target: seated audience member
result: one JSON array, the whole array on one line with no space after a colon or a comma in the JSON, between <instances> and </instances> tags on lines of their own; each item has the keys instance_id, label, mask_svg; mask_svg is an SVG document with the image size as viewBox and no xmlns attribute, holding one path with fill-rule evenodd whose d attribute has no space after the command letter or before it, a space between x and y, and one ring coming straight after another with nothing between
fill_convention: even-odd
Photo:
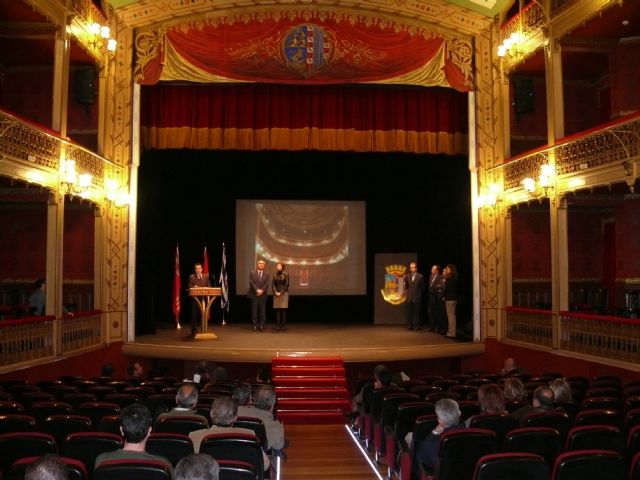
<instances>
[{"instance_id":1,"label":"seated audience member","mask_svg":"<svg viewBox=\"0 0 640 480\"><path fill-rule=\"evenodd\" d=\"M247 411L248 416L256 417L262 419L265 426L268 444L267 449L271 449L276 453L284 448L286 444L285 440L283 424L274 418L273 411L276 400L276 395L274 387L270 385L263 385L256 390L253 405L242 411Z\"/></svg>"},{"instance_id":2,"label":"seated audience member","mask_svg":"<svg viewBox=\"0 0 640 480\"><path fill-rule=\"evenodd\" d=\"M193 443L195 453L199 453L201 442L208 435L218 433L240 433L255 436L255 434L252 430L238 427L232 427L237 418L237 406L233 400L227 396L221 396L213 400L210 414L212 426L210 428L193 431L189 435ZM269 457L263 452L264 470L269 469Z\"/></svg>"},{"instance_id":3,"label":"seated audience member","mask_svg":"<svg viewBox=\"0 0 640 480\"><path fill-rule=\"evenodd\" d=\"M211 376L210 372L211 366L208 361L204 360L199 362L196 366L195 371L193 378L193 382L197 384L203 385L211 381Z\"/></svg>"},{"instance_id":4,"label":"seated audience member","mask_svg":"<svg viewBox=\"0 0 640 480\"><path fill-rule=\"evenodd\" d=\"M516 364L515 360L512 358L508 358L504 360L503 368L500 373L500 375L505 376L509 376L518 375L522 373L522 371Z\"/></svg>"},{"instance_id":5,"label":"seated audience member","mask_svg":"<svg viewBox=\"0 0 640 480\"><path fill-rule=\"evenodd\" d=\"M504 380L503 391L506 402L523 401L527 400L527 394L523 383L520 379L516 378L509 377Z\"/></svg>"},{"instance_id":6,"label":"seated audience member","mask_svg":"<svg viewBox=\"0 0 640 480\"><path fill-rule=\"evenodd\" d=\"M201 415L199 415L195 409L197 405L199 393L197 387L192 383L184 383L179 389L175 399L177 406L169 412L163 413L158 416L158 420L164 417L183 416L187 415L190 416L196 416L204 420L207 424L209 423L207 419Z\"/></svg>"},{"instance_id":7,"label":"seated audience member","mask_svg":"<svg viewBox=\"0 0 640 480\"><path fill-rule=\"evenodd\" d=\"M247 383L240 383L233 388L232 398L236 403L238 410L238 416L243 417L251 417L254 410L251 404L251 385Z\"/></svg>"},{"instance_id":8,"label":"seated audience member","mask_svg":"<svg viewBox=\"0 0 640 480\"><path fill-rule=\"evenodd\" d=\"M58 457L51 455L44 455L34 462L27 466L24 478L26 480L68 480L68 468Z\"/></svg>"},{"instance_id":9,"label":"seated audience member","mask_svg":"<svg viewBox=\"0 0 640 480\"><path fill-rule=\"evenodd\" d=\"M501 414L506 413L505 402L505 397L503 391L495 384L483 384L478 390L478 401L480 405L481 413L492 414ZM465 422L465 426L469 427L472 418L468 418Z\"/></svg>"},{"instance_id":10,"label":"seated audience member","mask_svg":"<svg viewBox=\"0 0 640 480\"><path fill-rule=\"evenodd\" d=\"M101 376L104 377L113 377L114 373L114 368L112 362L107 362L109 363L104 364L101 370Z\"/></svg>"},{"instance_id":11,"label":"seated audience member","mask_svg":"<svg viewBox=\"0 0 640 480\"><path fill-rule=\"evenodd\" d=\"M433 475L438 465L439 460L440 436L443 432L464 428L464 424L460 424L460 410L456 400L445 398L438 401L435 406L435 411L438 423L431 433L424 438L416 448L415 460L416 464L414 466L416 472L424 471L428 475Z\"/></svg>"},{"instance_id":12,"label":"seated audience member","mask_svg":"<svg viewBox=\"0 0 640 480\"><path fill-rule=\"evenodd\" d=\"M263 366L258 369L256 377L256 383L265 384L272 384L271 374L271 370L269 367Z\"/></svg>"},{"instance_id":13,"label":"seated audience member","mask_svg":"<svg viewBox=\"0 0 640 480\"><path fill-rule=\"evenodd\" d=\"M95 464L95 469L103 462L109 460L155 460L163 462L170 468L173 476L172 465L166 458L150 454L145 451L147 441L151 432L152 418L151 413L147 407L138 403L134 403L124 408L121 412L119 418L121 432L124 438L124 445L122 449L100 454L96 459Z\"/></svg>"},{"instance_id":14,"label":"seated audience member","mask_svg":"<svg viewBox=\"0 0 640 480\"><path fill-rule=\"evenodd\" d=\"M139 361L135 361L129 363L126 370L129 378L143 379L144 373L143 365Z\"/></svg>"},{"instance_id":15,"label":"seated audience member","mask_svg":"<svg viewBox=\"0 0 640 480\"><path fill-rule=\"evenodd\" d=\"M352 411L355 416L364 402L363 394L364 396L365 385L361 389L352 399ZM374 369L374 388L380 388L380 383L379 376L382 371L387 369L386 365L378 364Z\"/></svg>"},{"instance_id":16,"label":"seated audience member","mask_svg":"<svg viewBox=\"0 0 640 480\"><path fill-rule=\"evenodd\" d=\"M219 480L219 465L211 456L204 454L191 454L181 459L176 466L174 474L174 480Z\"/></svg>"},{"instance_id":17,"label":"seated audience member","mask_svg":"<svg viewBox=\"0 0 640 480\"><path fill-rule=\"evenodd\" d=\"M555 397L552 389L543 385L536 388L534 392L531 405L524 406L514 412L513 411L513 416L517 418L522 425L527 415L534 413L542 413L554 410Z\"/></svg>"},{"instance_id":18,"label":"seated audience member","mask_svg":"<svg viewBox=\"0 0 640 480\"><path fill-rule=\"evenodd\" d=\"M213 380L212 380L214 384L216 383L225 382L229 379L228 378L227 372L225 368L221 366L217 366L213 371Z\"/></svg>"},{"instance_id":19,"label":"seated audience member","mask_svg":"<svg viewBox=\"0 0 640 480\"><path fill-rule=\"evenodd\" d=\"M556 378L551 382L549 386L554 394L556 404L561 404L572 403L572 393L570 384L563 378Z\"/></svg>"}]
</instances>

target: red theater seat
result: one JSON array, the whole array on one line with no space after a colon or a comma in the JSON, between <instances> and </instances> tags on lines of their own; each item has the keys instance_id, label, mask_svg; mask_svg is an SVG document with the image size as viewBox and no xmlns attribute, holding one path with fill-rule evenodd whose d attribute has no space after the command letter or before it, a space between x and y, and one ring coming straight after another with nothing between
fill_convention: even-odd
<instances>
[{"instance_id":1,"label":"red theater seat","mask_svg":"<svg viewBox=\"0 0 640 480\"><path fill-rule=\"evenodd\" d=\"M149 460L109 460L101 463L99 467L95 469L92 480L171 480L172 476L169 468L163 461Z\"/></svg>"},{"instance_id":2,"label":"red theater seat","mask_svg":"<svg viewBox=\"0 0 640 480\"><path fill-rule=\"evenodd\" d=\"M477 462L474 473L473 480L548 480L549 472L549 468L544 459L538 455L526 453L499 453L482 456Z\"/></svg>"},{"instance_id":3,"label":"red theater seat","mask_svg":"<svg viewBox=\"0 0 640 480\"><path fill-rule=\"evenodd\" d=\"M579 450L581 451L567 452L563 453L558 456L554 464L551 480L620 480L625 479L627 475L627 471L623 457L618 453L605 450Z\"/></svg>"}]
</instances>

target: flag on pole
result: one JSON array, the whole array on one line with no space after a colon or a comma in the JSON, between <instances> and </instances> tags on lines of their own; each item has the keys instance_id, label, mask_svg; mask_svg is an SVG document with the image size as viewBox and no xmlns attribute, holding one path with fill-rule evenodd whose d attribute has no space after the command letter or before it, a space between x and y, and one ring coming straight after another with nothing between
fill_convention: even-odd
<instances>
[{"instance_id":1,"label":"flag on pole","mask_svg":"<svg viewBox=\"0 0 640 480\"><path fill-rule=\"evenodd\" d=\"M226 324L225 319L225 312L229 312L229 305L228 284L226 262L226 256L225 245L223 242L222 255L222 262L219 281L221 289L221 306L223 314L223 318L222 325Z\"/></svg>"},{"instance_id":2,"label":"flag on pole","mask_svg":"<svg viewBox=\"0 0 640 480\"><path fill-rule=\"evenodd\" d=\"M179 256L179 248L177 243L175 254L174 276L173 291L173 305L172 310L174 315L177 328L181 328L179 321L181 306L180 296L181 292L181 281L180 277Z\"/></svg>"},{"instance_id":3,"label":"flag on pole","mask_svg":"<svg viewBox=\"0 0 640 480\"><path fill-rule=\"evenodd\" d=\"M203 270L203 274L207 276L209 275L209 262L208 257L207 248L205 245L204 249L203 258L203 265L202 263Z\"/></svg>"}]
</instances>

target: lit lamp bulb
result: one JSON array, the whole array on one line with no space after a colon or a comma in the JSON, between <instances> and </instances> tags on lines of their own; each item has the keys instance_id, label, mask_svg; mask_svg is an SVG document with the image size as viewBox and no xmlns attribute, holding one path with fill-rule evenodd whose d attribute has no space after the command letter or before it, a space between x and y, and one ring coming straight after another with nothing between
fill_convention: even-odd
<instances>
[{"instance_id":1,"label":"lit lamp bulb","mask_svg":"<svg viewBox=\"0 0 640 480\"><path fill-rule=\"evenodd\" d=\"M100 36L104 39L108 39L110 36L110 27L108 26L102 26L100 29Z\"/></svg>"},{"instance_id":2,"label":"lit lamp bulb","mask_svg":"<svg viewBox=\"0 0 640 480\"><path fill-rule=\"evenodd\" d=\"M118 193L118 194L114 202L117 207L123 207L129 204L129 195L127 191L123 189L121 189Z\"/></svg>"},{"instance_id":3,"label":"lit lamp bulb","mask_svg":"<svg viewBox=\"0 0 640 480\"><path fill-rule=\"evenodd\" d=\"M504 45L500 45L497 50L497 53L498 57L504 57L506 54L507 50L505 46Z\"/></svg>"},{"instance_id":4,"label":"lit lamp bulb","mask_svg":"<svg viewBox=\"0 0 640 480\"><path fill-rule=\"evenodd\" d=\"M510 35L510 39L513 45L521 42L522 40L522 34L519 32L515 32L515 31Z\"/></svg>"},{"instance_id":5,"label":"lit lamp bulb","mask_svg":"<svg viewBox=\"0 0 640 480\"><path fill-rule=\"evenodd\" d=\"M506 38L503 42L504 47L508 50L510 49L513 43L513 40L510 38Z\"/></svg>"},{"instance_id":6,"label":"lit lamp bulb","mask_svg":"<svg viewBox=\"0 0 640 480\"><path fill-rule=\"evenodd\" d=\"M535 180L532 178L525 178L522 182L524 189L529 192L534 192L535 190Z\"/></svg>"},{"instance_id":7,"label":"lit lamp bulb","mask_svg":"<svg viewBox=\"0 0 640 480\"><path fill-rule=\"evenodd\" d=\"M101 30L101 25L96 22L89 24L89 33L93 35L97 35L100 34Z\"/></svg>"},{"instance_id":8,"label":"lit lamp bulb","mask_svg":"<svg viewBox=\"0 0 640 480\"><path fill-rule=\"evenodd\" d=\"M84 189L88 189L91 186L92 182L92 175L90 174L82 174L78 176L79 184L79 186Z\"/></svg>"},{"instance_id":9,"label":"lit lamp bulb","mask_svg":"<svg viewBox=\"0 0 640 480\"><path fill-rule=\"evenodd\" d=\"M118 190L119 186L118 182L114 179L106 179L105 184L105 196L107 200L113 202L117 197Z\"/></svg>"},{"instance_id":10,"label":"lit lamp bulb","mask_svg":"<svg viewBox=\"0 0 640 480\"><path fill-rule=\"evenodd\" d=\"M111 38L107 41L107 50L110 52L115 52L117 47L117 42L115 39Z\"/></svg>"},{"instance_id":11,"label":"lit lamp bulb","mask_svg":"<svg viewBox=\"0 0 640 480\"><path fill-rule=\"evenodd\" d=\"M75 160L66 160L64 167L64 181L69 184L75 184L77 179L76 164Z\"/></svg>"}]
</instances>

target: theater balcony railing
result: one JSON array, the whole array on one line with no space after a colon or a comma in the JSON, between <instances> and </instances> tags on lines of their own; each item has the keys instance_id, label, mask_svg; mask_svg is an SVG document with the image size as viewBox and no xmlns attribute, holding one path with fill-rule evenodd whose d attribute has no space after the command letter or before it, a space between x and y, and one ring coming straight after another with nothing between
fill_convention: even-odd
<instances>
[{"instance_id":1,"label":"theater balcony railing","mask_svg":"<svg viewBox=\"0 0 640 480\"><path fill-rule=\"evenodd\" d=\"M505 339L537 345L544 347L551 347L553 338L553 316L552 311L548 310L535 309L515 307L505 307L505 328L504 335Z\"/></svg>"},{"instance_id":2,"label":"theater balcony railing","mask_svg":"<svg viewBox=\"0 0 640 480\"><path fill-rule=\"evenodd\" d=\"M504 164L485 170L483 189L496 183L502 207L508 207L535 199L525 188L525 179L537 179L544 165L550 165L553 169L553 178L549 193L543 194L561 197L577 190L594 188L622 182L626 183L632 193L640 172L640 111L612 122L566 137L553 146L540 148L506 160Z\"/></svg>"},{"instance_id":3,"label":"theater balcony railing","mask_svg":"<svg viewBox=\"0 0 640 480\"><path fill-rule=\"evenodd\" d=\"M108 192L106 183L112 180L122 182L125 173L122 167L79 145L59 136L58 133L19 117L10 112L0 109L0 175L37 185L62 194L66 193L62 180L65 173L65 162L73 161L78 175L90 175L90 185L79 196L98 205L105 204Z\"/></svg>"},{"instance_id":4,"label":"theater balcony railing","mask_svg":"<svg viewBox=\"0 0 640 480\"><path fill-rule=\"evenodd\" d=\"M634 319L567 312L560 312L560 348L567 351L629 363L639 364L640 360L640 321Z\"/></svg>"},{"instance_id":5,"label":"theater balcony railing","mask_svg":"<svg viewBox=\"0 0 640 480\"><path fill-rule=\"evenodd\" d=\"M35 317L0 321L0 374L13 370L18 367L29 366L46 363L63 355L69 356L103 346L104 340L103 315L100 310L92 310L67 315L57 318L53 316Z\"/></svg>"}]
</instances>

